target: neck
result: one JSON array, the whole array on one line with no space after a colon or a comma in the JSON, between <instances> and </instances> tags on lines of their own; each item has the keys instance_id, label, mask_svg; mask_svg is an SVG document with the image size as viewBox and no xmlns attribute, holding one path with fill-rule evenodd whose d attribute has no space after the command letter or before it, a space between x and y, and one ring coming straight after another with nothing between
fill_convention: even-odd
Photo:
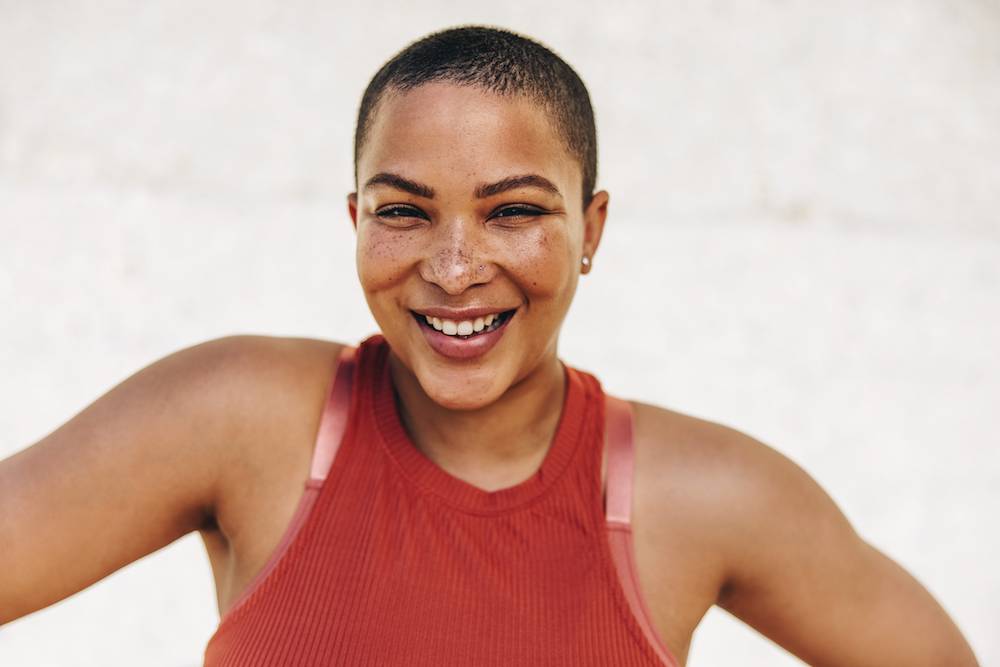
<instances>
[{"instance_id":1,"label":"neck","mask_svg":"<svg viewBox=\"0 0 1000 667\"><path fill-rule=\"evenodd\" d=\"M401 420L412 441L421 452L446 472L486 491L511 487L531 477L544 460L557 428L566 391L565 372L553 349L530 374L512 386L493 403L474 410L450 410L434 402L424 391L415 376L394 354L390 354L389 362Z\"/></svg>"}]
</instances>

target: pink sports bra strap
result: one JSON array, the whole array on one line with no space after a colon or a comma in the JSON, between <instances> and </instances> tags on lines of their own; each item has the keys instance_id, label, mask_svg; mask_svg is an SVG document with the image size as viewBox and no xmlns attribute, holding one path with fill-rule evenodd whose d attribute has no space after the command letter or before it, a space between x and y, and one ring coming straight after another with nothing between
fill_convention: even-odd
<instances>
[{"instance_id":1,"label":"pink sports bra strap","mask_svg":"<svg viewBox=\"0 0 1000 667\"><path fill-rule=\"evenodd\" d=\"M632 410L630 402L605 394L605 414L608 448L606 467L606 515L608 522L629 526L631 522L631 515L634 457L634 449L632 427Z\"/></svg>"},{"instance_id":2,"label":"pink sports bra strap","mask_svg":"<svg viewBox=\"0 0 1000 667\"><path fill-rule=\"evenodd\" d=\"M607 454L605 492L606 529L610 551L622 590L634 617L652 649L664 667L677 667L678 663L653 625L652 617L640 585L634 552L631 519L635 457L633 430L633 412L631 403L605 394L605 421Z\"/></svg>"},{"instance_id":3,"label":"pink sports bra strap","mask_svg":"<svg viewBox=\"0 0 1000 667\"><path fill-rule=\"evenodd\" d=\"M345 432L349 415L354 375L356 348L344 346L339 356L336 373L329 392L323 411L315 445L310 472L309 485L319 485L326 478Z\"/></svg>"}]
</instances>

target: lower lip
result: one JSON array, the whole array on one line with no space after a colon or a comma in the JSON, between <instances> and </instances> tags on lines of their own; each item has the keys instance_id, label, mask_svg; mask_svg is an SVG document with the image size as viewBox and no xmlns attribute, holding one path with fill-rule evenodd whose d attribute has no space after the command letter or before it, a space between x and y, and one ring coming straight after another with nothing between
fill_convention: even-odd
<instances>
[{"instance_id":1,"label":"lower lip","mask_svg":"<svg viewBox=\"0 0 1000 667\"><path fill-rule=\"evenodd\" d=\"M450 336L442 333L433 328L415 320L414 324L419 327L431 348L443 356L453 359L472 359L485 354L497 344L503 335L505 330L516 315L516 311L500 327L492 331L475 335L464 339L457 336Z\"/></svg>"}]
</instances>

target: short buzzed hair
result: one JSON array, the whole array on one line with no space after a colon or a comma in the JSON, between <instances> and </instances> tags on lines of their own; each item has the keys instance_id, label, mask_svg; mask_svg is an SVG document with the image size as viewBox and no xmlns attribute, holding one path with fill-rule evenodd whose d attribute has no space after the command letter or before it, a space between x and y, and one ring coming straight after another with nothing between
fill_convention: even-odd
<instances>
[{"instance_id":1,"label":"short buzzed hair","mask_svg":"<svg viewBox=\"0 0 1000 667\"><path fill-rule=\"evenodd\" d=\"M359 109L355 133L354 162L356 183L358 162L372 124L375 110L386 91L404 92L430 82L448 82L475 87L502 96L525 96L539 103L546 110L569 152L581 165L583 206L587 206L592 198L597 176L597 154L595 121L588 91L579 76L564 60L539 42L507 30L486 26L459 26L430 34L404 48L380 68L366 88Z\"/></svg>"}]
</instances>

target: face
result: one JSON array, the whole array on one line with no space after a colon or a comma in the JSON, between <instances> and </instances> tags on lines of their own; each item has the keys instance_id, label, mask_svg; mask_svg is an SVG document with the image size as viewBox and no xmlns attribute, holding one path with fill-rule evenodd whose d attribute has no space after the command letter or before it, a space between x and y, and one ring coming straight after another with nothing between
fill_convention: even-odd
<instances>
[{"instance_id":1,"label":"face","mask_svg":"<svg viewBox=\"0 0 1000 667\"><path fill-rule=\"evenodd\" d=\"M359 191L348 196L348 208L357 231L357 269L366 300L394 355L434 402L451 409L477 409L498 400L509 388L555 363L558 334L584 267L582 257L594 258L606 214L608 194L600 191L583 210L580 165L568 152L544 111L527 99L499 97L472 87L430 82L405 93L391 93L381 99L358 164Z\"/></svg>"}]
</instances>

